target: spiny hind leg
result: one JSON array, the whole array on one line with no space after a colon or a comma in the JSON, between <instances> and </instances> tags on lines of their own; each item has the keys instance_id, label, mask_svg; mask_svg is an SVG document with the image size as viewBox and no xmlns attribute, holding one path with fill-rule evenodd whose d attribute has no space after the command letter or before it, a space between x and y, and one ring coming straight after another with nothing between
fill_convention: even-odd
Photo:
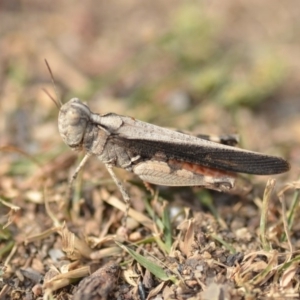
<instances>
[{"instance_id":1,"label":"spiny hind leg","mask_svg":"<svg viewBox=\"0 0 300 300\"><path fill-rule=\"evenodd\" d=\"M224 145L235 146L239 143L239 137L237 134L219 135L211 135L197 134L196 136L203 139L214 142L219 143Z\"/></svg>"},{"instance_id":2,"label":"spiny hind leg","mask_svg":"<svg viewBox=\"0 0 300 300\"><path fill-rule=\"evenodd\" d=\"M175 131L186 134L191 135L193 135L199 138L210 141L222 144L224 145L235 146L239 144L239 135L237 134L232 134L216 135L200 134L196 134L191 132L180 130L175 129Z\"/></svg>"}]
</instances>

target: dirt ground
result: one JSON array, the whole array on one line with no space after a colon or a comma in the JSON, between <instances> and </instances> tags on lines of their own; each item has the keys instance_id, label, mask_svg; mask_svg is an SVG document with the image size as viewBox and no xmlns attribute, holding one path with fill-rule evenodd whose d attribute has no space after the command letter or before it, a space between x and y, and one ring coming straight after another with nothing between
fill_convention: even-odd
<instances>
[{"instance_id":1,"label":"dirt ground","mask_svg":"<svg viewBox=\"0 0 300 300\"><path fill-rule=\"evenodd\" d=\"M0 5L0 229L0 299L299 299L300 267L298 220L299 216L300 111L300 39L300 13L298 1L260 0L186 1L175 0L131 1L69 1L1 0ZM238 175L235 189L226 194L197 187L165 187L146 184L129 172L116 168L117 177L125 184L131 199L129 217L124 228L125 203L103 164L95 157L90 158L74 184L72 194L68 196L68 182L83 156L64 145L57 128L58 109L48 95L64 103L75 96L87 102L92 111L103 114L111 112L131 117L161 126L175 128L195 134L235 134L239 136L239 147L284 158L292 165L289 172L275 176ZM53 72L56 92L45 64L46 58Z\"/></svg>"}]
</instances>

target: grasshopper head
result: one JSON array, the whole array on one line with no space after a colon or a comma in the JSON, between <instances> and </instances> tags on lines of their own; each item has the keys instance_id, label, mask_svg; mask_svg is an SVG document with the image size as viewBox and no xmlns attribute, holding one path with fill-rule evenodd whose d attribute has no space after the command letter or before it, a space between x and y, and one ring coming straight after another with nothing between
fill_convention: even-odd
<instances>
[{"instance_id":1,"label":"grasshopper head","mask_svg":"<svg viewBox=\"0 0 300 300\"><path fill-rule=\"evenodd\" d=\"M58 128L61 136L64 142L70 147L75 150L79 150L82 148L82 144L88 122L90 121L90 117L91 113L88 107L84 104L77 98L73 98L62 106L59 111L58 124Z\"/></svg>"}]
</instances>

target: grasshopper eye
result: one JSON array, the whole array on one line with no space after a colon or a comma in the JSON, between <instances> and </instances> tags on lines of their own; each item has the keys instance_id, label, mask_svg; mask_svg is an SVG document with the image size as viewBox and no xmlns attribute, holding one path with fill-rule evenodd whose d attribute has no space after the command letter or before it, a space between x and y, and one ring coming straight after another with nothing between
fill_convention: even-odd
<instances>
[{"instance_id":1,"label":"grasshopper eye","mask_svg":"<svg viewBox=\"0 0 300 300\"><path fill-rule=\"evenodd\" d=\"M61 136L66 144L72 148L80 148L83 139L85 134L86 129L90 116L90 111L78 98L74 98L62 106L59 113L58 124L58 128Z\"/></svg>"}]
</instances>

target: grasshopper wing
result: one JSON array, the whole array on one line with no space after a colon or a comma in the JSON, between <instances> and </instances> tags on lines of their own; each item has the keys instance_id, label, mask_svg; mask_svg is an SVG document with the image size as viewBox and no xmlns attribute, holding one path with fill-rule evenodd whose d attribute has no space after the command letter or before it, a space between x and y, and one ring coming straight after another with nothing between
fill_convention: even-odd
<instances>
[{"instance_id":1,"label":"grasshopper wing","mask_svg":"<svg viewBox=\"0 0 300 300\"><path fill-rule=\"evenodd\" d=\"M168 159L195 164L216 169L234 172L262 175L278 174L288 171L290 167L287 161L279 157L272 156L224 145L199 138L147 123L124 116L109 114L101 117L101 125L110 128L109 124L122 124L110 129L111 135L108 139L113 139L113 142L128 149L146 159L150 160L158 154L162 154Z\"/></svg>"}]
</instances>

